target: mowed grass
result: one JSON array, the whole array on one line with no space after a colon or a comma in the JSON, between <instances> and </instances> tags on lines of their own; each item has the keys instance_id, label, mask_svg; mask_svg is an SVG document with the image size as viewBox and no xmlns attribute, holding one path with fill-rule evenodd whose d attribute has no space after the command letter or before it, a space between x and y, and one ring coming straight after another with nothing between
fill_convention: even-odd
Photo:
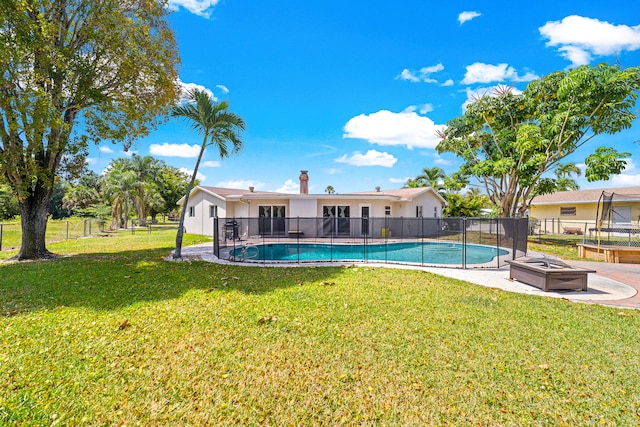
<instances>
[{"instance_id":1,"label":"mowed grass","mask_svg":"<svg viewBox=\"0 0 640 427\"><path fill-rule=\"evenodd\" d=\"M165 262L176 234L162 232L70 241L49 248L69 255L52 261L0 264L0 425L483 425L637 425L640 421L640 317L638 312L504 292L417 271L369 267L275 268L218 265L201 262ZM186 235L189 243L203 241L196 236Z\"/></svg>"}]
</instances>

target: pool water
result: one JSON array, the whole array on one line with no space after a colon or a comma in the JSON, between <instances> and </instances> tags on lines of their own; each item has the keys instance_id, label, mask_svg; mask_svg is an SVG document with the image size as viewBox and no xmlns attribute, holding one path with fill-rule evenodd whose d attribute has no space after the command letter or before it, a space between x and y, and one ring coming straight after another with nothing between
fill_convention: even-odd
<instances>
[{"instance_id":1,"label":"pool water","mask_svg":"<svg viewBox=\"0 0 640 427\"><path fill-rule=\"evenodd\" d=\"M268 261L377 261L407 263L434 264L463 264L463 244L448 242L402 242L398 243L360 245L352 244L311 244L281 243L252 245L236 248L231 252L231 256L238 259ZM486 246L466 244L466 264L481 264L491 262L495 257L508 254L507 250Z\"/></svg>"}]
</instances>

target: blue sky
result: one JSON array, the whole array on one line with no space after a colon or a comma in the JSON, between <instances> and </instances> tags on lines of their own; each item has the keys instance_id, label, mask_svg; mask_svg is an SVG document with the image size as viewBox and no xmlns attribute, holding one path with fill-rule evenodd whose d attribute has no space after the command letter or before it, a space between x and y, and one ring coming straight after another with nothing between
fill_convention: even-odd
<instances>
[{"instance_id":1,"label":"blue sky","mask_svg":"<svg viewBox=\"0 0 640 427\"><path fill-rule=\"evenodd\" d=\"M516 2L496 1L449 1L405 0L399 1L199 0L170 0L174 12L169 18L177 39L182 63L179 75L184 87L205 87L218 99L228 99L232 111L243 117L248 126L243 135L244 151L221 161L215 151L208 148L199 174L203 185L290 192L298 192L299 170L309 170L309 192L322 193L329 184L339 193L402 187L406 179L418 175L424 167L440 166L449 174L457 170L460 162L454 155L437 155L435 131L462 112L464 104L476 93L482 93L497 85L512 85L521 91L531 79L578 65L617 61L624 67L640 65L640 10L637 0L610 2L596 0ZM132 150L141 155L152 155L176 167L193 170L201 138L187 124L173 120L134 145ZM631 129L612 136L598 136L566 160L580 164L598 146L607 145L636 154L640 152L640 120ZM626 172L606 182L589 183L583 178L578 179L581 188L630 186L640 184L640 156L629 157ZM90 166L100 173L112 159L126 155L119 146L105 142L90 150Z\"/></svg>"}]
</instances>

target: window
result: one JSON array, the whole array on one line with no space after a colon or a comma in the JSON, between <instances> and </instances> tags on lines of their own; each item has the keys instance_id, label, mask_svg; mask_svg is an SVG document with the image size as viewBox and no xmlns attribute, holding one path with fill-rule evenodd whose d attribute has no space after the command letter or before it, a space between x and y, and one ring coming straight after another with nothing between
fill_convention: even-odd
<instances>
[{"instance_id":1,"label":"window","mask_svg":"<svg viewBox=\"0 0 640 427\"><path fill-rule=\"evenodd\" d=\"M391 214L391 206L385 206L384 208L385 212L385 216L390 216Z\"/></svg>"},{"instance_id":2,"label":"window","mask_svg":"<svg viewBox=\"0 0 640 427\"><path fill-rule=\"evenodd\" d=\"M423 207L421 206L416 206L416 218L421 218L423 215Z\"/></svg>"},{"instance_id":3,"label":"window","mask_svg":"<svg viewBox=\"0 0 640 427\"><path fill-rule=\"evenodd\" d=\"M437 206L434 206L434 218L437 218L438 216L438 210Z\"/></svg>"},{"instance_id":4,"label":"window","mask_svg":"<svg viewBox=\"0 0 640 427\"><path fill-rule=\"evenodd\" d=\"M191 206L189 208L189 217L195 217L195 207Z\"/></svg>"},{"instance_id":5,"label":"window","mask_svg":"<svg viewBox=\"0 0 640 427\"><path fill-rule=\"evenodd\" d=\"M218 206L214 205L210 205L210 218L213 218L218 217Z\"/></svg>"},{"instance_id":6,"label":"window","mask_svg":"<svg viewBox=\"0 0 640 427\"><path fill-rule=\"evenodd\" d=\"M576 214L576 207L561 207L560 210L560 215L565 216L575 216Z\"/></svg>"}]
</instances>

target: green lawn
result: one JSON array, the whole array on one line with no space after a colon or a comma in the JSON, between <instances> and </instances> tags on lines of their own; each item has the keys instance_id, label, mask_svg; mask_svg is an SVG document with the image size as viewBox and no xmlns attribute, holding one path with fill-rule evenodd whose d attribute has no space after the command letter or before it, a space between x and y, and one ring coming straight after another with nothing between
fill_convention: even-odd
<instances>
[{"instance_id":1,"label":"green lawn","mask_svg":"<svg viewBox=\"0 0 640 427\"><path fill-rule=\"evenodd\" d=\"M0 425L379 425L473 425L492 426L549 425L637 425L640 421L640 312L504 292L417 271L367 267L277 268L225 266L194 261L180 263L165 261L175 237L175 232L152 233L67 241L49 246L54 252L70 255L50 261L0 264ZM197 236L187 235L187 244L204 240Z\"/></svg>"}]
</instances>

